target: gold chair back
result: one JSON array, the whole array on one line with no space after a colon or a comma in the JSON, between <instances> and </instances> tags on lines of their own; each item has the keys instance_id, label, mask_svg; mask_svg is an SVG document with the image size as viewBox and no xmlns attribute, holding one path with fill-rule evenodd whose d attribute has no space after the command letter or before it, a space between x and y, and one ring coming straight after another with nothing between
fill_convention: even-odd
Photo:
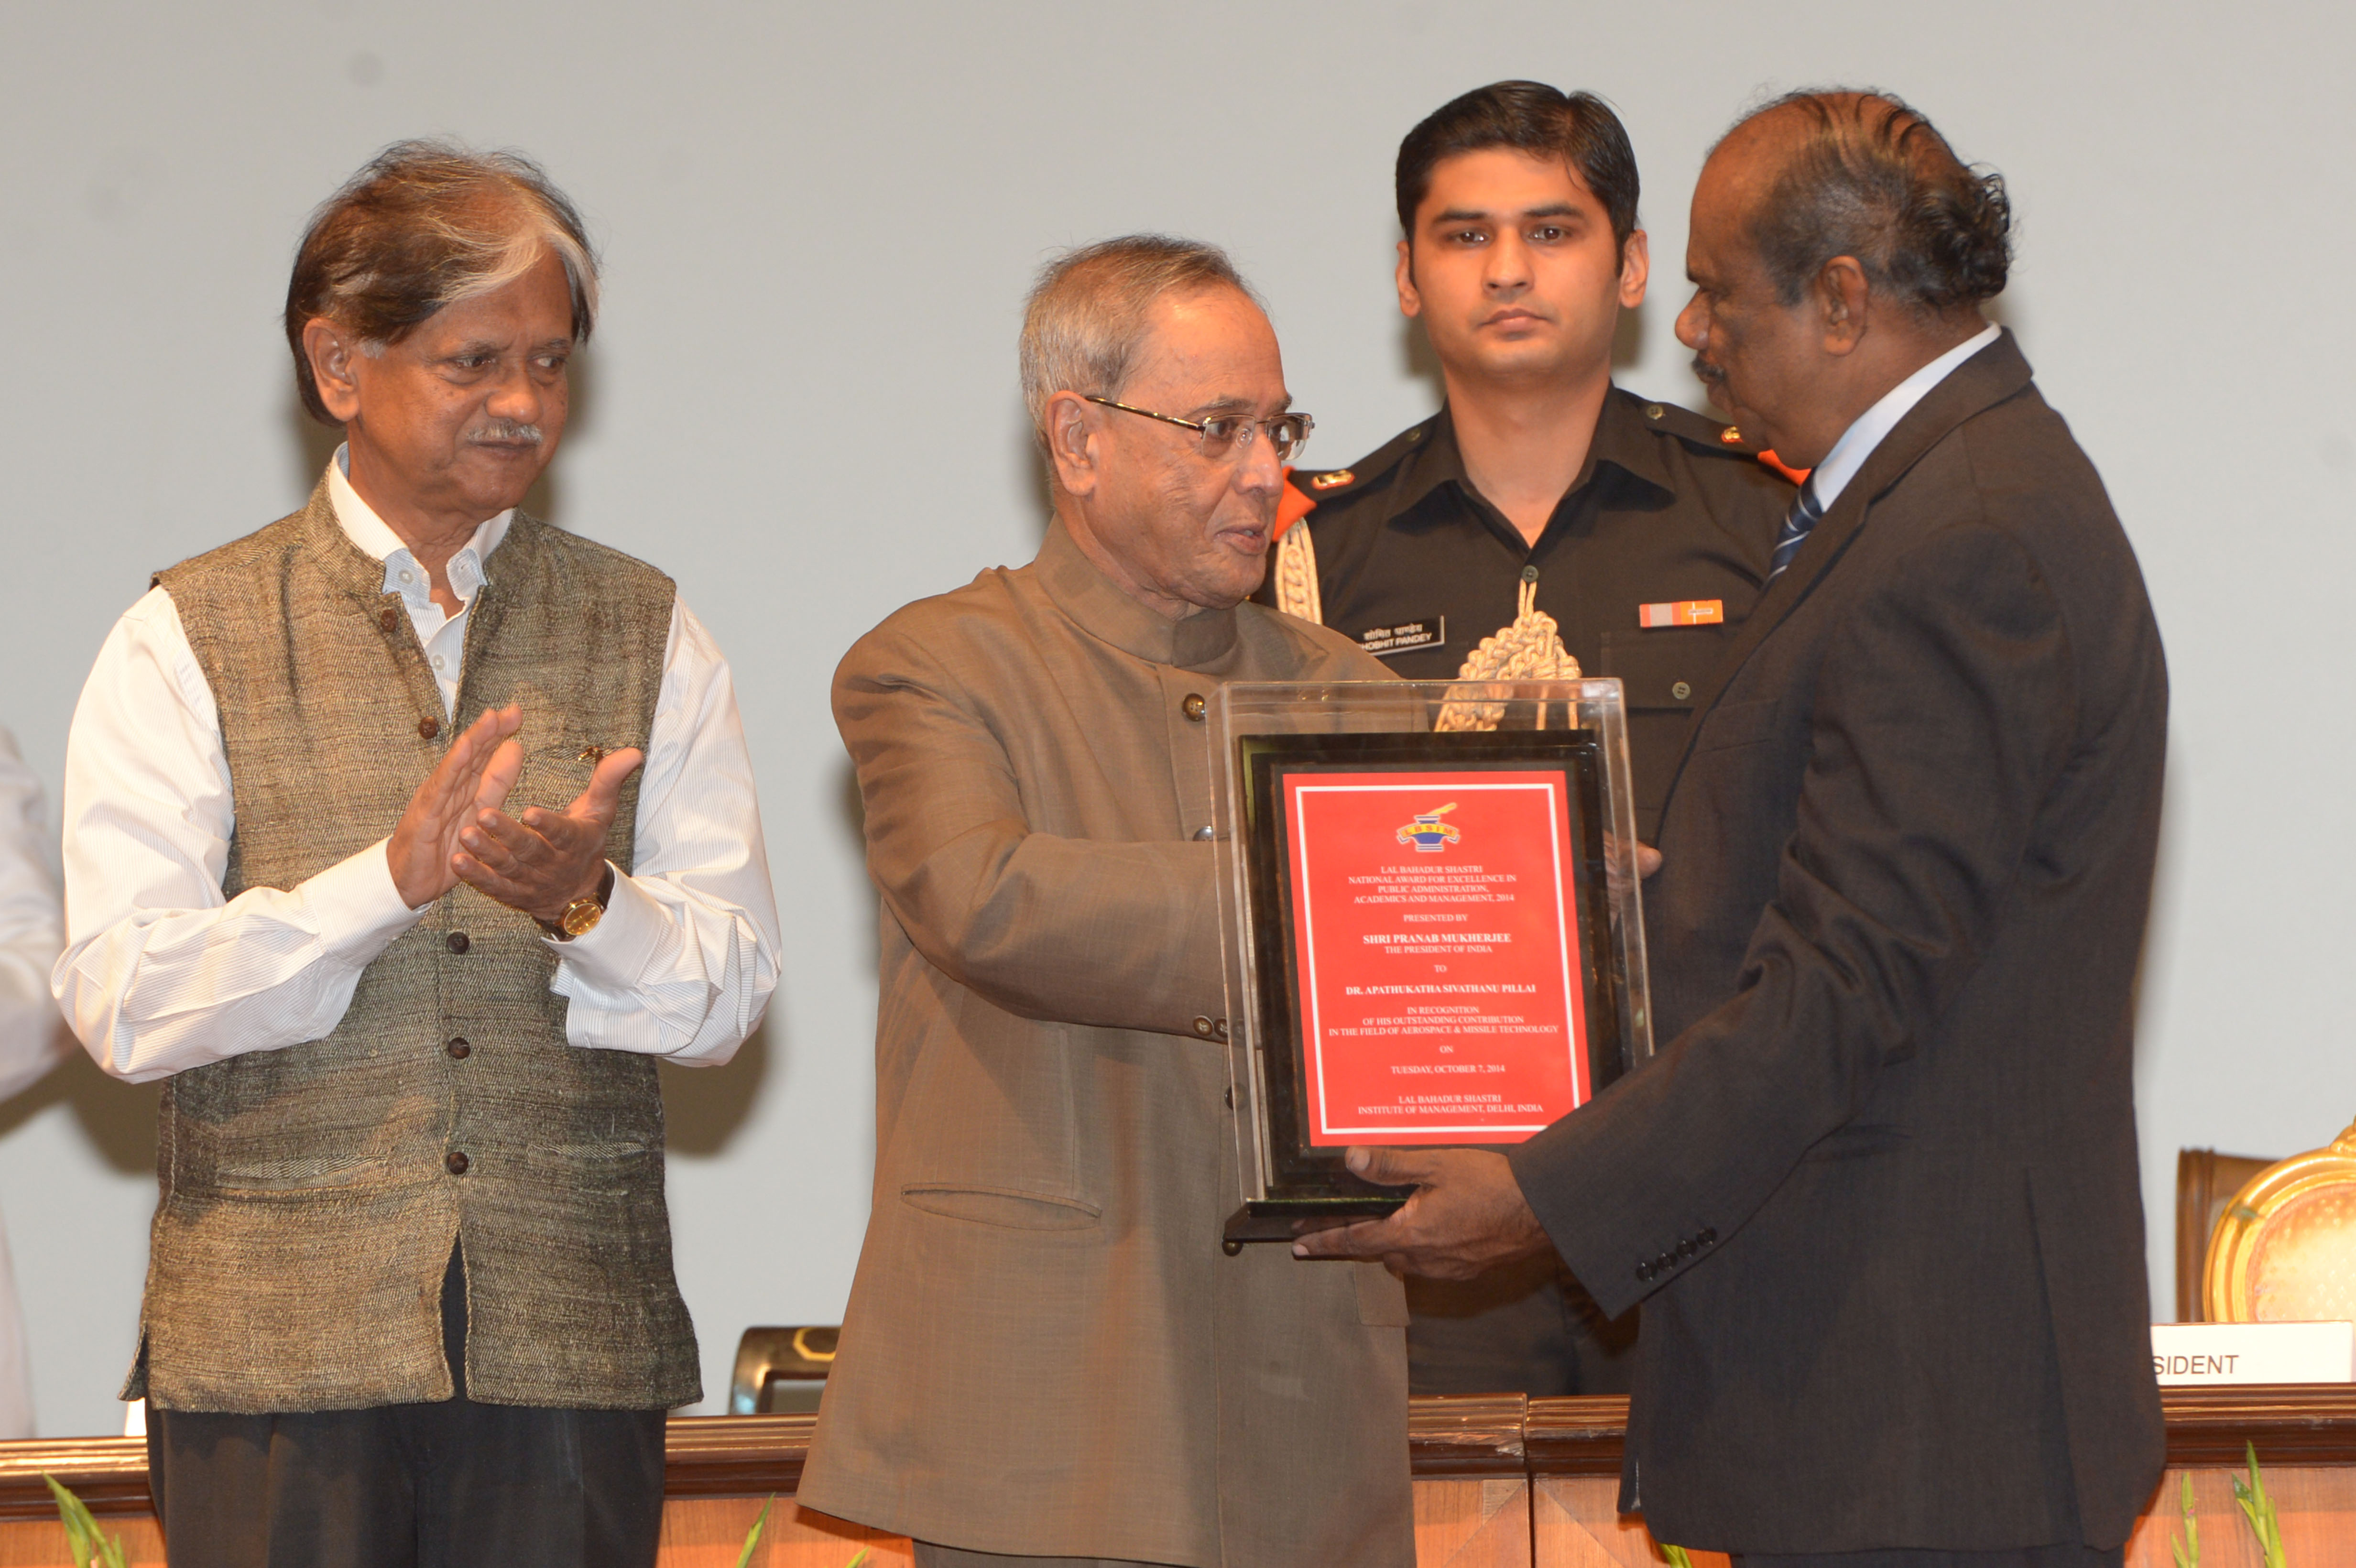
<instances>
[{"instance_id":1,"label":"gold chair back","mask_svg":"<svg viewBox=\"0 0 2356 1568\"><path fill-rule=\"evenodd\" d=\"M2238 1191L2220 1219L2207 1253L2203 1296L2207 1320L2223 1322L2356 1320L2356 1125L2352 1125L2329 1147L2286 1159L2263 1170Z\"/></svg>"}]
</instances>

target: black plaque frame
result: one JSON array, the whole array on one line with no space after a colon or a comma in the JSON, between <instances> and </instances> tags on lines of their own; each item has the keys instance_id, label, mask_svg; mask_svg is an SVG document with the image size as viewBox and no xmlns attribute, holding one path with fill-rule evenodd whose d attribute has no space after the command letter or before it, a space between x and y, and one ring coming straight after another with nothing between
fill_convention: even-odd
<instances>
[{"instance_id":1,"label":"black plaque frame","mask_svg":"<svg viewBox=\"0 0 2356 1568\"><path fill-rule=\"evenodd\" d=\"M1235 739L1241 789L1236 830L1248 882L1258 1024L1254 1039L1255 1104L1267 1153L1265 1193L1248 1200L1226 1228L1230 1250L1246 1241L1288 1241L1301 1231L1391 1212L1405 1203L1406 1193L1355 1178L1343 1165L1344 1149L1310 1145L1303 1124L1307 1068L1303 1026L1297 1005L1300 955L1295 944L1289 827L1281 805L1283 779L1301 773L1456 772L1558 770L1562 776L1573 861L1574 931L1584 992L1587 1059L1595 1093L1622 1074L1628 1063L1620 1033L1621 1007L1611 939L1603 794L1606 767L1603 737L1591 729L1398 732L1243 734Z\"/></svg>"}]
</instances>

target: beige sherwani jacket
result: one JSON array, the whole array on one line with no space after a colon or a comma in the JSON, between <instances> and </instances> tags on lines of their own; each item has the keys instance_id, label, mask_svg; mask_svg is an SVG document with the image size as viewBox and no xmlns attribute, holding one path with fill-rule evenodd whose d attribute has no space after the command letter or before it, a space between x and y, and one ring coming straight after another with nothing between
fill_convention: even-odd
<instances>
[{"instance_id":1,"label":"beige sherwani jacket","mask_svg":"<svg viewBox=\"0 0 2356 1568\"><path fill-rule=\"evenodd\" d=\"M902 609L852 647L835 677L833 706L862 790L870 873L881 894L877 1168L872 1217L799 1499L809 1508L969 1551L1237 1568L1412 1568L1401 1287L1375 1264L1301 1263L1277 1245L1223 1254L1221 1225L1240 1201L1223 1047L1197 1032L1226 1012L1214 878L1211 729L1195 700L1229 680L1382 678L1387 672L1337 635L1250 604L1172 623L1130 598L1093 568L1057 523L1034 562Z\"/></svg>"}]
</instances>

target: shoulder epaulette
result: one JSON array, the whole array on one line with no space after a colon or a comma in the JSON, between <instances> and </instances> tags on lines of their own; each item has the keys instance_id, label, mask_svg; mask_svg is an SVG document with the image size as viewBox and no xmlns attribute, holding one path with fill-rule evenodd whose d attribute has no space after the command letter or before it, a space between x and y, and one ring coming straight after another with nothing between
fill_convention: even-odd
<instances>
[{"instance_id":1,"label":"shoulder epaulette","mask_svg":"<svg viewBox=\"0 0 2356 1568\"><path fill-rule=\"evenodd\" d=\"M1313 501L1351 494L1387 475L1427 439L1440 418L1438 414L1404 432L1353 465L1328 470L1295 469L1290 481Z\"/></svg>"},{"instance_id":2,"label":"shoulder epaulette","mask_svg":"<svg viewBox=\"0 0 2356 1568\"><path fill-rule=\"evenodd\" d=\"M1795 485L1805 480L1807 471L1790 468L1734 424L1667 402L1642 401L1639 410L1648 425L1686 443L1692 450L1751 459Z\"/></svg>"},{"instance_id":3,"label":"shoulder epaulette","mask_svg":"<svg viewBox=\"0 0 2356 1568\"><path fill-rule=\"evenodd\" d=\"M1655 400L1640 400L1640 412L1649 427L1677 438L1698 450L1723 453L1755 458L1760 447L1737 426L1674 403Z\"/></svg>"}]
</instances>

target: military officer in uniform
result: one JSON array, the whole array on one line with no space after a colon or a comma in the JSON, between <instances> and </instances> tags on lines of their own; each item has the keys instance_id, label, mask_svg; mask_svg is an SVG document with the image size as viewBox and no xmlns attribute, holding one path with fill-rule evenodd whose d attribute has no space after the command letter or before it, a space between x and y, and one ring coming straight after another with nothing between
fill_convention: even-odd
<instances>
[{"instance_id":1,"label":"military officer in uniform","mask_svg":"<svg viewBox=\"0 0 2356 1568\"><path fill-rule=\"evenodd\" d=\"M1612 386L1612 351L1622 314L1644 297L1647 240L1636 223L1638 174L1624 128L1597 97L1510 80L1462 95L1416 126L1398 151L1397 283L1402 313L1421 322L1442 368L1447 405L1350 468L1295 474L1265 599L1279 608L1344 632L1405 679L1617 676L1625 686L1638 832L1649 843L1692 713L1723 646L1759 595L1794 483L1733 426ZM1622 1391L1634 1320L1606 1323L1549 1255L1462 1284L1410 1280L1410 1377L1415 1392L1523 1392L1547 1394Z\"/></svg>"}]
</instances>

